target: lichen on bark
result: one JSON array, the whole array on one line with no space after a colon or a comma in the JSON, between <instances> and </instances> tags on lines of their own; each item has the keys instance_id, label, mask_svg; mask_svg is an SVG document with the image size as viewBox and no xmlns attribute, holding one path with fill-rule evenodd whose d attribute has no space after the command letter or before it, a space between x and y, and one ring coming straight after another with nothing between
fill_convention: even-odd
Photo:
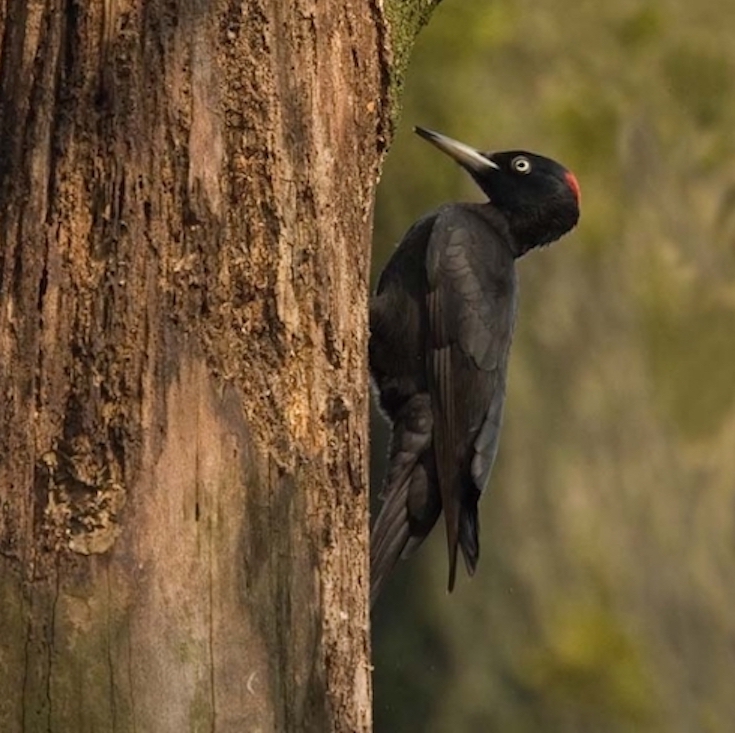
<instances>
[{"instance_id":1,"label":"lichen on bark","mask_svg":"<svg viewBox=\"0 0 735 733\"><path fill-rule=\"evenodd\" d=\"M386 47L388 51L389 62L386 66L388 77L388 106L391 111L392 126L396 126L401 110L402 90L412 51L419 33L429 20L432 13L442 0L382 0L386 23Z\"/></svg>"}]
</instances>

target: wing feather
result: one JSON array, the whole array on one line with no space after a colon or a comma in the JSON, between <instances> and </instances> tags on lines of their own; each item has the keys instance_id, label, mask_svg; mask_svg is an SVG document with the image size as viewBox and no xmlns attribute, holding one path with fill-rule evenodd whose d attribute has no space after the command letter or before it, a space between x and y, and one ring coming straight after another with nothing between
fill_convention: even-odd
<instances>
[{"instance_id":1,"label":"wing feather","mask_svg":"<svg viewBox=\"0 0 735 733\"><path fill-rule=\"evenodd\" d=\"M480 218L459 207L452 207L437 217L430 238L426 256L428 286L427 301L428 323L427 378L432 404L434 427L433 439L437 475L445 518L449 560L448 589L452 590L455 581L457 550L460 545L469 571L473 573L479 553L477 533L477 501L489 477L497 450L505 388L505 374L515 312L515 274L512 255L499 233Z\"/></svg>"}]
</instances>

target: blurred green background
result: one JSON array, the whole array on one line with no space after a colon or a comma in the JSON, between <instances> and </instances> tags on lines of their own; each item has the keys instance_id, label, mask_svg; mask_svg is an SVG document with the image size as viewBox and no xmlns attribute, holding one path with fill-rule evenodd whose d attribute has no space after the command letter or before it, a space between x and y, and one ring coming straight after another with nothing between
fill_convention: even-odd
<instances>
[{"instance_id":1,"label":"blurred green background","mask_svg":"<svg viewBox=\"0 0 735 733\"><path fill-rule=\"evenodd\" d=\"M447 567L443 524L414 558L400 564L374 611L375 729L378 733L522 733L735 732L735 96L735 5L729 0L634 2L444 0L420 37L407 77L401 126L386 163L376 210L374 266L377 273L408 226L421 214L447 200L480 200L479 192L457 165L410 132L414 124L425 125L483 149L525 148L557 158L576 173L582 186L582 221L575 233L519 262L521 294L499 458L481 506L481 561L473 581L462 573L453 596L445 594ZM381 417L374 416L373 486L383 477L386 433Z\"/></svg>"}]
</instances>

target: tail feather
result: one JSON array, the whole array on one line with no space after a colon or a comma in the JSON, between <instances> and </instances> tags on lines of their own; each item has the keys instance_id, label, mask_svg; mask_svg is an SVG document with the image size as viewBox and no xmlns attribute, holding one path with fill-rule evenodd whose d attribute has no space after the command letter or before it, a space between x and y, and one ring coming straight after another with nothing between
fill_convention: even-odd
<instances>
[{"instance_id":1,"label":"tail feather","mask_svg":"<svg viewBox=\"0 0 735 733\"><path fill-rule=\"evenodd\" d=\"M416 463L408 479L402 484L391 490L373 527L371 539L371 605L375 602L385 579L400 558L406 558L420 545L435 525L441 513L441 502L433 468L433 456L428 452L424 452Z\"/></svg>"},{"instance_id":2,"label":"tail feather","mask_svg":"<svg viewBox=\"0 0 735 733\"><path fill-rule=\"evenodd\" d=\"M370 575L371 581L370 602L372 607L377 599L385 581L397 562L407 543L410 536L407 506L408 483L406 480L400 488L387 498L373 527L371 537Z\"/></svg>"},{"instance_id":3,"label":"tail feather","mask_svg":"<svg viewBox=\"0 0 735 733\"><path fill-rule=\"evenodd\" d=\"M417 393L410 398L394 416L393 431L390 448L389 466L381 496L385 500L371 532L371 605L374 603L386 578L403 552L413 534L424 534L423 526L427 492L426 470L420 461L431 444L432 423L431 408L428 393Z\"/></svg>"},{"instance_id":4,"label":"tail feather","mask_svg":"<svg viewBox=\"0 0 735 733\"><path fill-rule=\"evenodd\" d=\"M477 504L467 507L463 507L460 518L459 535L459 543L468 573L471 577L474 573L479 559L479 524L478 519Z\"/></svg>"},{"instance_id":5,"label":"tail feather","mask_svg":"<svg viewBox=\"0 0 735 733\"><path fill-rule=\"evenodd\" d=\"M387 546L393 543L394 536L401 531L404 525L408 526L408 519L405 501L406 491L402 490L385 502L373 527L371 535L371 557L382 557Z\"/></svg>"},{"instance_id":6,"label":"tail feather","mask_svg":"<svg viewBox=\"0 0 735 733\"><path fill-rule=\"evenodd\" d=\"M448 556L449 570L447 590L450 594L453 591L456 580L457 555L458 541L457 537L452 537L449 529L447 533L448 547Z\"/></svg>"}]
</instances>

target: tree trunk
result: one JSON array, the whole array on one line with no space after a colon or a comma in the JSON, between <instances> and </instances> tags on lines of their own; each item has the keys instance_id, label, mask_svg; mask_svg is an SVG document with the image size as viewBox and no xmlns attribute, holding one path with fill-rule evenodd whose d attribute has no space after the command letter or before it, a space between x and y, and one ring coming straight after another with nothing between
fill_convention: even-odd
<instances>
[{"instance_id":1,"label":"tree trunk","mask_svg":"<svg viewBox=\"0 0 735 733\"><path fill-rule=\"evenodd\" d=\"M393 93L385 17L378 2L132 0L4 0L0 9L0 614L0 731L368 731L370 724L366 480L367 438L366 307L373 189L389 133Z\"/></svg>"}]
</instances>

